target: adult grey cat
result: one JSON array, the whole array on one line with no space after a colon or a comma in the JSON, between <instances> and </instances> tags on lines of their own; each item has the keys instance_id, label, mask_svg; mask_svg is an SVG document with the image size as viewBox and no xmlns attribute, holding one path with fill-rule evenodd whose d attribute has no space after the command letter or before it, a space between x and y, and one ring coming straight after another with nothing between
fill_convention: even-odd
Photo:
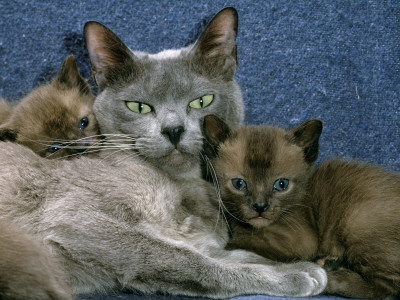
<instances>
[{"instance_id":1,"label":"adult grey cat","mask_svg":"<svg viewBox=\"0 0 400 300\"><path fill-rule=\"evenodd\" d=\"M99 86L100 93L95 101L95 109L101 129L106 134L105 147L116 145L118 150L104 151L97 157L85 157L75 160L45 160L19 144L3 143L0 150L0 219L14 224L41 237L69 276L74 293L113 291L126 288L146 293L160 293L219 298L247 294L306 296L320 293L326 285L326 273L313 263L278 264L250 252L239 250L229 251L223 250L228 238L227 226L219 217L219 205L213 186L200 178L200 151L202 147L201 119L211 112L225 119L232 125L240 125L243 115L240 92L233 78L236 67L236 45L237 15L233 8L223 10L214 18L194 45L180 50L169 50L153 55L130 51L115 34L99 23L90 22L85 25L85 36L94 77Z\"/></svg>"}]
</instances>

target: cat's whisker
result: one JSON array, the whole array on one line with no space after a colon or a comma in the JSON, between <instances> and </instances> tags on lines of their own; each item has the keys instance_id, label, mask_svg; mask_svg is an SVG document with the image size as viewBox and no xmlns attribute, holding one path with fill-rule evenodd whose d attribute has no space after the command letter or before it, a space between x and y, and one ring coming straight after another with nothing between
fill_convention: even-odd
<instances>
[{"instance_id":1,"label":"cat's whisker","mask_svg":"<svg viewBox=\"0 0 400 300\"><path fill-rule=\"evenodd\" d=\"M139 156L139 154L132 152L131 153L123 152L127 155L123 156L121 156L121 158L115 162L118 164L124 161L128 158L140 157Z\"/></svg>"},{"instance_id":2,"label":"cat's whisker","mask_svg":"<svg viewBox=\"0 0 400 300\"><path fill-rule=\"evenodd\" d=\"M231 211L229 211L222 200L220 192L220 188L216 174L216 172L211 162L207 156L203 154L202 155L202 156L205 161L207 165L207 168L209 168L216 191L219 205L219 210L221 213L227 225L229 231L232 233L231 229L228 222L225 212L227 213L233 218L240 222L246 223L247 222L243 220L234 215Z\"/></svg>"},{"instance_id":3,"label":"cat's whisker","mask_svg":"<svg viewBox=\"0 0 400 300\"><path fill-rule=\"evenodd\" d=\"M105 157L102 157L102 160L105 160L117 154L121 153L125 153L127 155L122 157L114 162L118 163L125 160L128 157L136 157L140 155L138 154L131 150L133 149L131 148L127 149L120 149L112 151L110 151L105 154L108 154L103 156ZM125 151L128 150L130 151Z\"/></svg>"},{"instance_id":4,"label":"cat's whisker","mask_svg":"<svg viewBox=\"0 0 400 300\"><path fill-rule=\"evenodd\" d=\"M218 182L215 171L210 161L206 155L201 152L200 153L200 154L202 158L205 162L207 167L207 170L210 171L212 177L213 185L214 186L218 202L218 214L216 222L216 225L215 230L217 226L219 221L220 215L222 215L226 223L229 230L230 232L230 228L223 210L222 203L222 199L221 199L219 183Z\"/></svg>"},{"instance_id":5,"label":"cat's whisker","mask_svg":"<svg viewBox=\"0 0 400 300\"><path fill-rule=\"evenodd\" d=\"M286 208L284 213L281 216L281 220L286 223L286 225L290 227L294 232L297 228L297 230L301 230L303 227L301 218L296 215L298 214L295 214L296 210L296 209L291 206L296 206L294 205L292 205L289 207Z\"/></svg>"}]
</instances>

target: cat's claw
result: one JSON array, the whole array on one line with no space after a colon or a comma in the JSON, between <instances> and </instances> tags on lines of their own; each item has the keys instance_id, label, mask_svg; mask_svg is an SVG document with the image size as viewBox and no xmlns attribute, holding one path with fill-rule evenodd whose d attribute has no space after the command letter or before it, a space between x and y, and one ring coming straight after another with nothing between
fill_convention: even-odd
<instances>
[{"instance_id":1,"label":"cat's claw","mask_svg":"<svg viewBox=\"0 0 400 300\"><path fill-rule=\"evenodd\" d=\"M316 295L322 293L325 288L327 284L327 275L324 269L321 268L314 265L313 265L310 270L307 271L307 276L309 277L310 281L310 287L309 291L308 289L305 290L306 294L303 296L311 296Z\"/></svg>"},{"instance_id":2,"label":"cat's claw","mask_svg":"<svg viewBox=\"0 0 400 300\"><path fill-rule=\"evenodd\" d=\"M318 280L315 278L313 277L311 278L315 285L316 286L320 285L319 284Z\"/></svg>"}]
</instances>

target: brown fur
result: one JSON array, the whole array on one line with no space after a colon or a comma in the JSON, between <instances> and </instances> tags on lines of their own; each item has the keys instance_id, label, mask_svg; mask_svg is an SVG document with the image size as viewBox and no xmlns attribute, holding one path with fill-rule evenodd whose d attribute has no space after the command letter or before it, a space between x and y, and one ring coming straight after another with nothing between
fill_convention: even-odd
<instances>
[{"instance_id":1,"label":"brown fur","mask_svg":"<svg viewBox=\"0 0 400 300\"><path fill-rule=\"evenodd\" d=\"M56 299L63 300L72 299L72 291L65 282L66 277L47 252L43 245L31 234L27 234L11 226L10 224L0 223L0 299L33 299L33 300Z\"/></svg>"},{"instance_id":2,"label":"brown fur","mask_svg":"<svg viewBox=\"0 0 400 300\"><path fill-rule=\"evenodd\" d=\"M226 209L232 236L227 248L250 250L269 258L281 261L309 260L318 262L328 270L328 285L325 292L349 297L370 298L381 298L400 295L400 178L399 174L386 172L378 167L336 160L324 162L313 170L312 166L318 156L318 140L323 126L319 120L311 120L290 131L286 131L273 127L244 127L232 132L221 120L209 115L204 122L204 133L208 142L206 154L212 157L211 161L216 173L223 203ZM273 190L275 181L280 178L289 179L289 185L284 191ZM242 178L247 184L247 188L241 190L235 189L232 182L233 178ZM265 203L265 211L255 209Z\"/></svg>"},{"instance_id":3,"label":"brown fur","mask_svg":"<svg viewBox=\"0 0 400 300\"><path fill-rule=\"evenodd\" d=\"M16 105L12 107L3 101L0 107L3 111L0 115L4 122L0 127L0 140L15 141L28 147L41 156L50 158L69 157L74 157L74 154L82 153L91 145L97 141L99 131L97 121L92 110L94 98L86 81L79 73L73 55L65 59L58 77L50 83L40 87L31 92ZM89 122L86 128L78 129L78 124L84 117L88 118Z\"/></svg>"}]
</instances>

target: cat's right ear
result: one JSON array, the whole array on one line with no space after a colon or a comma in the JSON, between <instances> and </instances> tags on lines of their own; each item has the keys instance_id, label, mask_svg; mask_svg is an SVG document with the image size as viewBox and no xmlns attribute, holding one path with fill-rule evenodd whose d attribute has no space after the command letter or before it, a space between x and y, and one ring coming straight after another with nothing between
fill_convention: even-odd
<instances>
[{"instance_id":1,"label":"cat's right ear","mask_svg":"<svg viewBox=\"0 0 400 300\"><path fill-rule=\"evenodd\" d=\"M133 55L127 46L110 30L102 24L94 21L88 21L84 27L84 36L86 47L88 51L90 59L90 63L94 82L100 87L110 84L117 81L123 76L129 76L134 68Z\"/></svg>"},{"instance_id":2,"label":"cat's right ear","mask_svg":"<svg viewBox=\"0 0 400 300\"><path fill-rule=\"evenodd\" d=\"M203 124L202 129L205 140L203 152L209 157L214 157L218 155L218 149L219 145L225 141L231 134L231 130L225 122L221 119L214 115L207 115L203 120Z\"/></svg>"},{"instance_id":3,"label":"cat's right ear","mask_svg":"<svg viewBox=\"0 0 400 300\"><path fill-rule=\"evenodd\" d=\"M191 51L193 52L195 57L200 65L205 65L210 71L210 68L216 72L221 72L228 80L232 79L237 67L237 51L236 40L238 28L238 15L237 10L231 7L225 8L215 15L194 45Z\"/></svg>"},{"instance_id":4,"label":"cat's right ear","mask_svg":"<svg viewBox=\"0 0 400 300\"><path fill-rule=\"evenodd\" d=\"M312 119L303 123L294 129L290 130L288 134L289 134L289 140L300 147L303 148L304 158L307 163L311 164L315 162L318 156L319 142L319 138L322 132L322 121L318 119Z\"/></svg>"}]
</instances>

